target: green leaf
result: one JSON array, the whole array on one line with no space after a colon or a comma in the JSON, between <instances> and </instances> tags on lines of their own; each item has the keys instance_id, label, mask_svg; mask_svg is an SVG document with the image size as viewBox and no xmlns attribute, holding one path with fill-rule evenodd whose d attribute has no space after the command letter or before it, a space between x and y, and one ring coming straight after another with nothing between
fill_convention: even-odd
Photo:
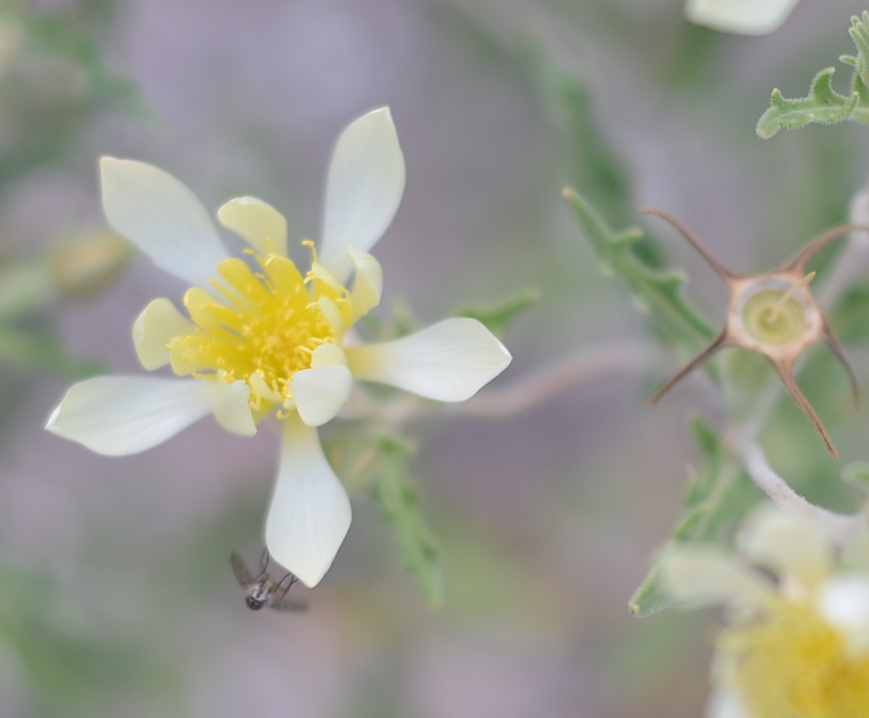
<instances>
[{"instance_id":1,"label":"green leaf","mask_svg":"<svg viewBox=\"0 0 869 718\"><path fill-rule=\"evenodd\" d=\"M506 298L491 307L472 307L461 309L457 312L457 316L476 319L486 326L496 336L502 337L511 323L523 312L540 299L540 293L534 290L529 290Z\"/></svg>"},{"instance_id":2,"label":"green leaf","mask_svg":"<svg viewBox=\"0 0 869 718\"><path fill-rule=\"evenodd\" d=\"M392 526L398 540L402 563L406 570L415 575L420 582L432 609L439 609L443 601L443 586L438 544L433 534L424 521L418 506L418 494L415 486L406 474L409 450L406 445L393 439L385 438L380 441L384 456L384 469L375 487L377 497L383 515Z\"/></svg>"},{"instance_id":3,"label":"green leaf","mask_svg":"<svg viewBox=\"0 0 869 718\"><path fill-rule=\"evenodd\" d=\"M841 95L832 89L831 80L836 68L830 67L819 72L813 79L808 97L796 99L785 99L778 89L773 90L770 101L770 106L763 114L758 122L756 130L758 136L764 139L771 137L782 129L794 129L813 123L830 125L852 118L858 106L860 95L856 90L849 96Z\"/></svg>"},{"instance_id":4,"label":"green leaf","mask_svg":"<svg viewBox=\"0 0 869 718\"><path fill-rule=\"evenodd\" d=\"M705 460L704 469L696 475L688 488L685 498L685 511L672 535L672 542L728 545L739 525L760 497L760 491L724 447L720 437L703 419L695 418L691 423ZM671 601L662 587L660 579L660 568L656 563L629 601L629 609L636 617L645 617L670 607Z\"/></svg>"},{"instance_id":5,"label":"green leaf","mask_svg":"<svg viewBox=\"0 0 869 718\"><path fill-rule=\"evenodd\" d=\"M633 228L615 234L585 199L572 189L566 188L563 194L579 226L597 254L602 271L607 277L617 272L626 279L634 291L634 300L640 309L653 315L667 332L690 346L692 350L711 339L716 332L694 310L686 301L681 291L685 276L677 272L661 272L652 269L638 258L632 247L642 235L641 229Z\"/></svg>"},{"instance_id":6,"label":"green leaf","mask_svg":"<svg viewBox=\"0 0 869 718\"><path fill-rule=\"evenodd\" d=\"M864 11L862 17L852 16L852 26L849 30L849 34L854 42L858 50L857 61L855 65L865 85L869 83L869 65L867 65L867 59L869 59L869 12Z\"/></svg>"},{"instance_id":7,"label":"green leaf","mask_svg":"<svg viewBox=\"0 0 869 718\"><path fill-rule=\"evenodd\" d=\"M811 123L829 125L848 120L869 124L869 45L869 12L864 11L862 18L854 15L849 33L858 50L857 57L842 55L839 60L853 68L850 95L839 94L832 87L832 79L835 69L830 67L819 72L813 79L808 96L796 99L785 99L778 89L773 90L769 107L758 122L756 130L758 136L765 139L771 137L782 129L795 129Z\"/></svg>"},{"instance_id":8,"label":"green leaf","mask_svg":"<svg viewBox=\"0 0 869 718\"><path fill-rule=\"evenodd\" d=\"M567 70L553 57L552 50L544 43L531 43L526 46L521 59L533 86L540 96L539 104L547 114L553 127L561 134L560 146L564 165L570 173L571 183L584 189L592 203L606 215L619 221L628 221L633 209L630 172L597 115L592 92L587 83L572 70Z\"/></svg>"}]
</instances>

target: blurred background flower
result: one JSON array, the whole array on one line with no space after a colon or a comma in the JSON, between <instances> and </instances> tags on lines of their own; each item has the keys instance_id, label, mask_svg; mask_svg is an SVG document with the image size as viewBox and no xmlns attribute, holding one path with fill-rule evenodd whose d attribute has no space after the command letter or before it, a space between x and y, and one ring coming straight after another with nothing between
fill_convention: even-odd
<instances>
[{"instance_id":1,"label":"blurred background flower","mask_svg":"<svg viewBox=\"0 0 869 718\"><path fill-rule=\"evenodd\" d=\"M690 21L719 31L750 35L759 35L772 32L782 25L799 0L688 0L686 7L686 16Z\"/></svg>"},{"instance_id":2,"label":"blurred background flower","mask_svg":"<svg viewBox=\"0 0 869 718\"><path fill-rule=\"evenodd\" d=\"M645 408L647 395L681 362L675 352L663 358L655 337L618 282L604 278L559 193L566 183L585 193L616 228L641 222L632 208L652 204L680 217L734 271L753 272L774 265L821 231L846 219L849 197L866 182L867 140L862 126L811 127L761 142L753 131L774 86L790 97L804 95L808 77L853 47L845 30L864 2L803 0L778 32L758 39L723 35L686 22L682 0L139 0L44 0L27 6L4 2L0 102L0 257L3 269L39 268L57 241L102 229L95 158L104 154L137 157L181 175L210 208L238 195L255 195L285 211L291 237L318 236L325 167L333 139L350 118L389 103L407 160L407 186L401 209L377 250L387 283L379 311L430 321L528 289L541 294L504 337L515 362L491 387L505 389L568 352L585 381L520 414L433 413L410 424L419 448L411 464L428 524L439 538L446 592L442 611L431 612L416 581L401 569L397 546L373 499L355 499L355 522L332 569L301 614L249 613L229 567L231 550L254 562L261 551L261 521L274 474L277 434L235 439L208 421L145 455L109 461L41 431L45 418L73 374L137 371L134 346L117 341L155 291L178 301L185 288L137 256L114 284L88 300L60 298L52 278L9 285L40 290L0 326L50 338L55 365L15 357L18 339L3 350L0 498L0 715L11 716L349 717L580 716L591 718L694 718L706 701L711 640L701 627L709 615L665 613L638 622L627 611L627 601L680 512L687 476L702 459L685 420L696 411L720 419L723 405L700 373L656 409ZM809 498L846 512L857 502L797 408L784 401L763 437L773 465ZM823 349L811 355L799 382L826 424L845 462L863 457L867 426L849 405L846 379ZM678 237L659 229L639 249L660 263L690 271L689 294L712 318L724 313L725 291ZM831 320L865 386L869 366L864 279ZM764 378L768 368L734 351L722 358Z\"/></svg>"}]
</instances>

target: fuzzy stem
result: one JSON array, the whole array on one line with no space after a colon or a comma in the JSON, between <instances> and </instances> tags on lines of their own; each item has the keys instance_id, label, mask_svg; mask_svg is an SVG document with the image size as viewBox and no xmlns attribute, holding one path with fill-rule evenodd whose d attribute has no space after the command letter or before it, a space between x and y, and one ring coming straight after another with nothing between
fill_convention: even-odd
<instances>
[{"instance_id":1,"label":"fuzzy stem","mask_svg":"<svg viewBox=\"0 0 869 718\"><path fill-rule=\"evenodd\" d=\"M618 341L575 350L534 369L506 386L485 389L466 402L445 406L409 394L387 404L372 399L355 390L350 402L341 413L341 418L356 419L377 417L393 425L403 423L434 412L447 410L454 415L501 417L516 415L542 404L570 388L622 376L645 376L662 368L665 360L662 352L648 343Z\"/></svg>"},{"instance_id":2,"label":"fuzzy stem","mask_svg":"<svg viewBox=\"0 0 869 718\"><path fill-rule=\"evenodd\" d=\"M815 505L808 501L790 487L788 483L771 468L762 449L754 439L739 441L734 448L744 461L747 470L755 482L782 511L798 519L807 519L820 523L839 543L845 543L865 525L866 515L863 511L848 515L836 513Z\"/></svg>"}]
</instances>

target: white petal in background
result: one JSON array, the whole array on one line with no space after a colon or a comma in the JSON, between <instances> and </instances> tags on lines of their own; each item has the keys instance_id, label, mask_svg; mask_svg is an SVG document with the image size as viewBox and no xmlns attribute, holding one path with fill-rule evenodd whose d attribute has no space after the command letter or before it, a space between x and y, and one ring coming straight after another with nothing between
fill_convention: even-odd
<instances>
[{"instance_id":1,"label":"white petal in background","mask_svg":"<svg viewBox=\"0 0 869 718\"><path fill-rule=\"evenodd\" d=\"M197 326L189 319L180 313L168 299L158 298L151 301L135 320L132 331L134 347L140 362L146 370L154 370L168 364L170 360L169 342L176 337L192 334Z\"/></svg>"},{"instance_id":2,"label":"white petal in background","mask_svg":"<svg viewBox=\"0 0 869 718\"><path fill-rule=\"evenodd\" d=\"M694 606L729 603L747 603L756 606L763 606L774 594L774 586L762 576L740 562L737 558L712 547L677 547L668 550L660 562L662 575L668 595L681 604Z\"/></svg>"},{"instance_id":3,"label":"white petal in background","mask_svg":"<svg viewBox=\"0 0 869 718\"><path fill-rule=\"evenodd\" d=\"M777 508L770 506L749 520L743 530L740 544L743 552L751 561L775 572L778 577L785 579L785 587L789 580L798 580L804 590L812 590L829 574L834 558L834 548L832 542L820 526L797 520L784 514Z\"/></svg>"},{"instance_id":4,"label":"white petal in background","mask_svg":"<svg viewBox=\"0 0 869 718\"><path fill-rule=\"evenodd\" d=\"M210 382L199 380L166 379L155 377L116 375L87 379L72 386L49 418L46 428L57 435L75 441L100 454L111 456L129 455L149 449L166 441L191 424L211 413L212 407Z\"/></svg>"},{"instance_id":5,"label":"white petal in background","mask_svg":"<svg viewBox=\"0 0 869 718\"><path fill-rule=\"evenodd\" d=\"M191 190L174 177L156 167L142 162L104 157L100 161L103 209L110 226L117 232L132 242L161 269L192 285L210 289L210 279L217 277L217 266L227 255L208 212Z\"/></svg>"},{"instance_id":6,"label":"white petal in background","mask_svg":"<svg viewBox=\"0 0 869 718\"><path fill-rule=\"evenodd\" d=\"M693 23L723 32L750 35L761 35L773 32L783 24L799 0L688 0L685 10L687 19Z\"/></svg>"},{"instance_id":7,"label":"white petal in background","mask_svg":"<svg viewBox=\"0 0 869 718\"><path fill-rule=\"evenodd\" d=\"M355 378L388 384L427 398L449 402L465 401L505 369L511 361L511 355L496 337L478 321L470 318L452 318L440 322L409 336L390 342L345 348L350 368Z\"/></svg>"},{"instance_id":8,"label":"white petal in background","mask_svg":"<svg viewBox=\"0 0 869 718\"><path fill-rule=\"evenodd\" d=\"M266 524L266 545L272 557L296 575L305 585L312 587L318 583L329 568L349 528L351 521L351 508L347 493L324 456L316 429L305 425L296 414L291 414L284 422L279 470Z\"/></svg>"},{"instance_id":9,"label":"white petal in background","mask_svg":"<svg viewBox=\"0 0 869 718\"><path fill-rule=\"evenodd\" d=\"M343 285L351 269L346 249L348 245L367 252L381 238L391 222L400 203L405 184L405 166L403 156L389 109L385 107L366 114L351 123L339 137L332 158L327 179L322 239L318 259Z\"/></svg>"},{"instance_id":10,"label":"white petal in background","mask_svg":"<svg viewBox=\"0 0 869 718\"><path fill-rule=\"evenodd\" d=\"M241 197L229 201L218 210L218 219L226 227L242 236L260 256L265 257L272 252L285 257L287 253L287 226L285 218L268 203L253 197ZM272 241L273 250L269 249L267 239Z\"/></svg>"},{"instance_id":11,"label":"white petal in background","mask_svg":"<svg viewBox=\"0 0 869 718\"><path fill-rule=\"evenodd\" d=\"M353 377L346 365L334 363L296 372L291 382L291 389L299 415L305 424L313 427L322 425L334 418L347 402L351 393Z\"/></svg>"}]
</instances>

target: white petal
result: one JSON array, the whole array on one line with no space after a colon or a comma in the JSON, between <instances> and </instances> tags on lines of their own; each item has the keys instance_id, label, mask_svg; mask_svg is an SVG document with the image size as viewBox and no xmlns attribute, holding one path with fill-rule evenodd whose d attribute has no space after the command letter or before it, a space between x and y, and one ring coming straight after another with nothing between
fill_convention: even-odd
<instances>
[{"instance_id":1,"label":"white petal","mask_svg":"<svg viewBox=\"0 0 869 718\"><path fill-rule=\"evenodd\" d=\"M268 203L253 197L241 197L230 200L218 210L218 219L224 226L238 233L249 243L258 255L265 257L273 253L286 257L287 251L287 226L285 218Z\"/></svg>"},{"instance_id":2,"label":"white petal","mask_svg":"<svg viewBox=\"0 0 869 718\"><path fill-rule=\"evenodd\" d=\"M77 442L98 453L111 456L129 455L149 449L171 438L189 425L211 413L211 391L207 381L170 379L142 376L115 375L87 379L72 386L52 413L46 426L49 431Z\"/></svg>"},{"instance_id":3,"label":"white petal","mask_svg":"<svg viewBox=\"0 0 869 718\"><path fill-rule=\"evenodd\" d=\"M212 410L217 421L230 432L243 436L252 436L256 434L257 430L249 404L250 389L246 381L240 380L230 383L218 379L210 382L212 386Z\"/></svg>"},{"instance_id":4,"label":"white petal","mask_svg":"<svg viewBox=\"0 0 869 718\"><path fill-rule=\"evenodd\" d=\"M315 368L331 364L339 364L346 367L348 363L346 355L343 349L337 345L330 342L321 345L314 350L311 359L311 368Z\"/></svg>"},{"instance_id":5,"label":"white petal","mask_svg":"<svg viewBox=\"0 0 869 718\"><path fill-rule=\"evenodd\" d=\"M852 575L835 577L826 582L819 596L819 609L822 615L829 623L842 631L848 638L851 645L862 651L869 649L869 575Z\"/></svg>"},{"instance_id":6,"label":"white petal","mask_svg":"<svg viewBox=\"0 0 869 718\"><path fill-rule=\"evenodd\" d=\"M329 168L326 191L323 234L319 255L320 261L343 283L351 268L346 249L349 244L366 252L379 240L391 222L400 203L405 183L405 166L403 156L389 109L384 107L362 116L349 125L338 139Z\"/></svg>"},{"instance_id":7,"label":"white petal","mask_svg":"<svg viewBox=\"0 0 869 718\"><path fill-rule=\"evenodd\" d=\"M705 718L752 718L740 700L735 694L728 692L717 692L711 696L707 704L705 714Z\"/></svg>"},{"instance_id":8,"label":"white petal","mask_svg":"<svg viewBox=\"0 0 869 718\"><path fill-rule=\"evenodd\" d=\"M742 551L751 561L774 571L780 578L784 579L785 587L795 579L804 590L814 588L829 573L833 560L833 546L831 540L819 526L795 519L770 506L752 517L745 526L740 542Z\"/></svg>"},{"instance_id":9,"label":"white petal","mask_svg":"<svg viewBox=\"0 0 869 718\"><path fill-rule=\"evenodd\" d=\"M354 378L379 382L395 386L427 398L450 402L465 401L507 367L512 356L496 337L477 320L466 318L453 318L445 320L409 336L390 342L345 348Z\"/></svg>"},{"instance_id":10,"label":"white petal","mask_svg":"<svg viewBox=\"0 0 869 718\"><path fill-rule=\"evenodd\" d=\"M774 589L771 583L730 555L712 547L676 546L669 548L661 560L661 573L666 589L673 599L681 603L691 605L702 605L737 602L745 602L760 606L773 596Z\"/></svg>"},{"instance_id":11,"label":"white petal","mask_svg":"<svg viewBox=\"0 0 869 718\"><path fill-rule=\"evenodd\" d=\"M293 376L290 387L301 419L306 425L316 427L326 423L336 416L349 398L352 387L353 377L349 369L342 364L328 364L314 368L298 371Z\"/></svg>"},{"instance_id":12,"label":"white petal","mask_svg":"<svg viewBox=\"0 0 869 718\"><path fill-rule=\"evenodd\" d=\"M211 279L216 277L218 264L227 256L207 211L189 188L169 174L151 165L136 161L103 157L100 161L103 209L111 228L132 242L153 260L158 267L191 285L209 288Z\"/></svg>"},{"instance_id":13,"label":"white petal","mask_svg":"<svg viewBox=\"0 0 869 718\"><path fill-rule=\"evenodd\" d=\"M180 313L168 299L158 298L151 301L135 320L132 332L134 345L139 359L143 367L148 370L154 370L168 364L170 360L169 342L176 337L191 334L195 331L195 324Z\"/></svg>"},{"instance_id":14,"label":"white petal","mask_svg":"<svg viewBox=\"0 0 869 718\"><path fill-rule=\"evenodd\" d=\"M783 24L799 0L688 0L685 10L688 21L723 32L751 35L759 35L771 33Z\"/></svg>"},{"instance_id":15,"label":"white petal","mask_svg":"<svg viewBox=\"0 0 869 718\"><path fill-rule=\"evenodd\" d=\"M383 277L381 265L373 256L354 247L348 247L348 254L355 268L355 277L353 289L351 295L351 303L353 311L350 323L352 325L380 303L382 293Z\"/></svg>"},{"instance_id":16,"label":"white petal","mask_svg":"<svg viewBox=\"0 0 869 718\"><path fill-rule=\"evenodd\" d=\"M324 456L316 430L306 425L293 413L284 422L284 427L279 470L266 525L266 545L272 557L301 579L310 588L319 582L330 566L349 528L351 520L351 508L347 493Z\"/></svg>"}]
</instances>

